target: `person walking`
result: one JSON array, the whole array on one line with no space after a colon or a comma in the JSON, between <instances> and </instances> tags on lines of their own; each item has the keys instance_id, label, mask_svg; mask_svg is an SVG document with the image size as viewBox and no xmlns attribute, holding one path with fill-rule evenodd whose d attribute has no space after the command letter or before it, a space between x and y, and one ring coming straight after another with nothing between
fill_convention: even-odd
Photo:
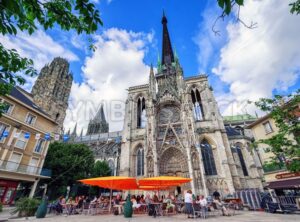
<instances>
[{"instance_id":1,"label":"person walking","mask_svg":"<svg viewBox=\"0 0 300 222\"><path fill-rule=\"evenodd\" d=\"M184 202L185 202L186 213L188 214L188 218L193 218L193 217L189 215L193 215L192 203L193 203L192 191L190 190L188 190L185 194Z\"/></svg>"}]
</instances>

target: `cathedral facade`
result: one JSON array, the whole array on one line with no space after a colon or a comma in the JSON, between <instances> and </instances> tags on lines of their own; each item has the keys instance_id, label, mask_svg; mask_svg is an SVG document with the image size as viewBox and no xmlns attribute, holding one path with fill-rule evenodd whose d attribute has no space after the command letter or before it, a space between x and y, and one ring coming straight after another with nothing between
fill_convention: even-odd
<instances>
[{"instance_id":1,"label":"cathedral facade","mask_svg":"<svg viewBox=\"0 0 300 222\"><path fill-rule=\"evenodd\" d=\"M173 51L167 25L167 19L164 15L162 19L163 32L162 57L155 72L151 65L148 84L129 87L126 103L123 132L108 132L108 125L105 119L103 111L99 110L97 115L90 122L87 135L74 138L72 142L88 144L94 152L97 159L108 160L113 160L110 165L113 169L114 175L131 176L139 178L164 175L173 176L180 176L192 178L192 182L186 185L182 189L191 189L195 193L210 194L215 190L219 190L222 194L232 193L236 190L255 188L262 189L262 176L258 169L258 163L250 147L251 140L243 140L235 134L239 132L229 128L225 128L224 123L212 90L206 75L201 75L185 78L179 60Z\"/></svg>"},{"instance_id":2,"label":"cathedral facade","mask_svg":"<svg viewBox=\"0 0 300 222\"><path fill-rule=\"evenodd\" d=\"M195 192L207 194L219 189L223 193L233 193L236 189L257 188L262 188L261 177L258 172L251 150L242 144L237 151L233 153L219 109L206 75L201 75L185 78L178 58L174 55L167 26L167 18L163 16L162 21L163 31L162 58L155 74L152 66L149 75L149 83L129 88L126 104L124 127L123 131L120 164L120 175L140 177L150 177L162 175L190 177L193 181L185 187L190 188Z\"/></svg>"}]
</instances>

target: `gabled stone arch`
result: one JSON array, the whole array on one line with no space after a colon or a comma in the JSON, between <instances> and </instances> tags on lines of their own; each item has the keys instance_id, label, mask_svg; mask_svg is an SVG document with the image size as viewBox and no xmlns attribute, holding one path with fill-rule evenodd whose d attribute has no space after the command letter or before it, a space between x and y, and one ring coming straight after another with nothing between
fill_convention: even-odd
<instances>
[{"instance_id":1,"label":"gabled stone arch","mask_svg":"<svg viewBox=\"0 0 300 222\"><path fill-rule=\"evenodd\" d=\"M160 175L180 176L189 177L188 163L187 160L186 156L182 153L182 151L174 147L171 147L166 150L162 153L161 157L159 160L159 171Z\"/></svg>"}]
</instances>

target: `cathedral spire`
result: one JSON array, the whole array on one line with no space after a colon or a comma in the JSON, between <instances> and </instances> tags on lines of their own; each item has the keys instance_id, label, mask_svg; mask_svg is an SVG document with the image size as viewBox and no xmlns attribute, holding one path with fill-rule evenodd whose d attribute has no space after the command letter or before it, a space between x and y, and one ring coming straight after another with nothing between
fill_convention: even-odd
<instances>
[{"instance_id":1,"label":"cathedral spire","mask_svg":"<svg viewBox=\"0 0 300 222\"><path fill-rule=\"evenodd\" d=\"M87 131L87 134L85 135L89 135L103 133L108 133L109 129L109 125L105 117L103 104L101 104L100 108L97 112L95 116L92 120L90 120Z\"/></svg>"},{"instance_id":2,"label":"cathedral spire","mask_svg":"<svg viewBox=\"0 0 300 222\"><path fill-rule=\"evenodd\" d=\"M162 65L167 64L171 64L173 61L174 63L174 56L172 48L171 43L167 26L167 19L164 12L163 13L162 21L163 29L162 47Z\"/></svg>"}]
</instances>

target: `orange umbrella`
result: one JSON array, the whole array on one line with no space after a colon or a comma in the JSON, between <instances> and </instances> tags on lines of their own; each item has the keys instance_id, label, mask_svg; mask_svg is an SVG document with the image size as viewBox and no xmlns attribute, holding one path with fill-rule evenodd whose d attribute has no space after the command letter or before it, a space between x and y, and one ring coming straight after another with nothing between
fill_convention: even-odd
<instances>
[{"instance_id":1,"label":"orange umbrella","mask_svg":"<svg viewBox=\"0 0 300 222\"><path fill-rule=\"evenodd\" d=\"M97 186L110 189L121 190L133 190L138 188L136 179L131 177L113 176L109 176L105 177L101 177L78 180L81 182L88 185Z\"/></svg>"},{"instance_id":2,"label":"orange umbrella","mask_svg":"<svg viewBox=\"0 0 300 222\"><path fill-rule=\"evenodd\" d=\"M141 186L160 186L162 187L177 186L191 181L193 179L188 178L171 176L158 176L160 177L155 177L145 178L138 181L140 187Z\"/></svg>"},{"instance_id":3,"label":"orange umbrella","mask_svg":"<svg viewBox=\"0 0 300 222\"><path fill-rule=\"evenodd\" d=\"M110 201L109 212L111 209L111 205L112 191L113 189L118 190L133 190L138 188L136 178L117 176L109 176L107 177L100 177L87 179L79 180L81 182L88 185L99 186L99 187L108 188L111 190L110 193Z\"/></svg>"}]
</instances>

